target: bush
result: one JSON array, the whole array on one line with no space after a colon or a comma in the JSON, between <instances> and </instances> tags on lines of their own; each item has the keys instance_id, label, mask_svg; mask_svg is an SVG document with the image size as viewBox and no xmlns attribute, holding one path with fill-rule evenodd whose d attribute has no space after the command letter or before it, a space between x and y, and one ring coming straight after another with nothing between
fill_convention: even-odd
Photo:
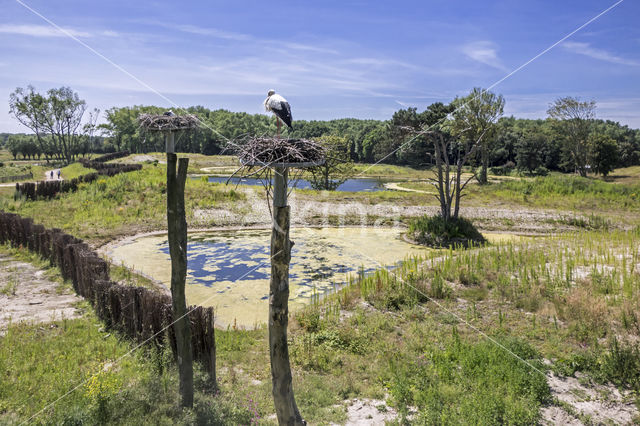
<instances>
[{"instance_id":1,"label":"bush","mask_svg":"<svg viewBox=\"0 0 640 426\"><path fill-rule=\"evenodd\" d=\"M410 223L409 230L409 236L420 244L435 247L455 247L460 246L465 248L474 245L485 243L486 241L482 235L476 228L471 221L463 218L450 219L445 221L439 214L435 216L425 216L415 219Z\"/></svg>"},{"instance_id":2,"label":"bush","mask_svg":"<svg viewBox=\"0 0 640 426\"><path fill-rule=\"evenodd\" d=\"M493 175L500 176L508 175L515 169L516 165L511 161L507 161L504 165L491 167L490 170Z\"/></svg>"}]
</instances>

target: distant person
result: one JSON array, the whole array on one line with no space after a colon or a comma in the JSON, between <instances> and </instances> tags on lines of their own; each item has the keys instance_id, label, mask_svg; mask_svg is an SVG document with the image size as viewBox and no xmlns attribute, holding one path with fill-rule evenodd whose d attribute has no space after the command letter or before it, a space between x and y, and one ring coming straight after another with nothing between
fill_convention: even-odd
<instances>
[{"instance_id":1,"label":"distant person","mask_svg":"<svg viewBox=\"0 0 640 426\"><path fill-rule=\"evenodd\" d=\"M57 176L59 181L60 179L61 172L59 168L57 171Z\"/></svg>"},{"instance_id":2,"label":"distant person","mask_svg":"<svg viewBox=\"0 0 640 426\"><path fill-rule=\"evenodd\" d=\"M53 178L54 173L52 169L50 172L50 179L54 179Z\"/></svg>"}]
</instances>

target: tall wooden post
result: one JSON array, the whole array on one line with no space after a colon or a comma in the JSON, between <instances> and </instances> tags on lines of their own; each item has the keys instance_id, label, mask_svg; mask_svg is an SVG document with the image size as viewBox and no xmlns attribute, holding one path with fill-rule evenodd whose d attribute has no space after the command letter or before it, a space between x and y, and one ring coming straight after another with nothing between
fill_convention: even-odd
<instances>
[{"instance_id":1,"label":"tall wooden post","mask_svg":"<svg viewBox=\"0 0 640 426\"><path fill-rule=\"evenodd\" d=\"M185 287L187 264L187 227L185 213L184 191L189 158L180 158L176 175L177 156L173 152L173 133L168 133L167 138L167 204L168 234L171 262L171 280L172 308L177 351L177 358L179 371L181 402L182 407L193 407L193 356L191 342L191 331L186 302Z\"/></svg>"},{"instance_id":2,"label":"tall wooden post","mask_svg":"<svg viewBox=\"0 0 640 426\"><path fill-rule=\"evenodd\" d=\"M166 153L173 153L175 152L174 133L175 132L169 131L165 136Z\"/></svg>"},{"instance_id":3,"label":"tall wooden post","mask_svg":"<svg viewBox=\"0 0 640 426\"><path fill-rule=\"evenodd\" d=\"M272 381L272 392L279 425L306 425L299 412L294 397L287 339L289 284L289 267L292 243L289 239L290 215L290 210L287 204L287 183L288 167L275 167L274 172L273 197L273 213L271 247L271 273L269 307L269 340Z\"/></svg>"}]
</instances>

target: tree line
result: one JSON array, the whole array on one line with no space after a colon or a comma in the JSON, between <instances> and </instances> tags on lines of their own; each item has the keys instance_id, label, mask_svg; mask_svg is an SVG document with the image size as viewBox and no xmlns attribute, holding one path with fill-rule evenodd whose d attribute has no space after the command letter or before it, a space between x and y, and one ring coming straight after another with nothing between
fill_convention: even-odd
<instances>
[{"instance_id":1,"label":"tree line","mask_svg":"<svg viewBox=\"0 0 640 426\"><path fill-rule=\"evenodd\" d=\"M282 136L313 139L331 136L344 137L343 149L345 157L355 162L379 162L417 167L432 167L438 154L432 138L422 131L432 123L433 111L444 108L456 113L457 120L446 120L450 126L439 129L460 140L482 140L468 164L478 168L478 179L483 182L489 169L494 173L506 173L514 169L534 175L553 171L606 174L615 168L640 164L640 131L615 122L595 118L596 102L569 97L557 99L549 108L547 118L534 120L502 116L505 102L502 96L477 88L467 96L454 99L449 104L437 103L420 112L417 108L400 109L388 120L357 119L349 118L322 121L295 120L292 130L286 130ZM17 89L10 96L10 112L19 121L33 131L33 135L11 135L4 139L5 146L16 156L20 154L27 158L40 157L70 161L89 152L108 152L126 150L141 153L164 150L162 135L148 132L138 126L137 118L141 113L161 114L170 108L154 106L113 107L104 112L105 123L97 125L99 110L93 110L85 120L86 103L70 88L52 89L42 95L31 86ZM220 109L212 110L203 106L194 106L174 111L179 114L188 113L198 116L202 124L197 131L178 135L175 142L181 151L210 155L219 154L248 136L276 134L276 119L264 114L251 114ZM448 152L452 162L456 153Z\"/></svg>"},{"instance_id":2,"label":"tree line","mask_svg":"<svg viewBox=\"0 0 640 426\"><path fill-rule=\"evenodd\" d=\"M557 99L549 109L547 118L535 120L501 116L505 102L501 96L475 88L467 97L457 98L448 104L437 103L420 112L415 108L400 109L388 120L356 119L350 118L321 121L295 120L292 129L284 132L283 137L316 139L331 136L344 138L343 149L347 157L353 161L366 163L379 162L417 167L434 167L437 152L432 139L423 134L414 134L427 126L432 125L433 110L441 106L457 113L458 120L451 120L448 132L460 139L476 139L482 135L477 155L469 160L469 164L480 167L479 179L485 180L487 168L496 173L506 173L515 168L527 174L545 174L549 171L577 172L585 176L588 171L605 174L616 168L640 164L640 131L613 121L595 119L595 102L568 98ZM244 136L274 134L276 130L275 120L267 115L231 112L223 109L211 110L202 106L176 111L198 115L202 125L197 132L178 136L177 145L181 151L211 155L222 153L232 143L239 143ZM137 126L137 116L142 113L162 113L168 109L154 106L132 106L106 110L107 123L100 126L115 150L127 149L133 152L161 151L165 144L160 135L145 132Z\"/></svg>"}]
</instances>

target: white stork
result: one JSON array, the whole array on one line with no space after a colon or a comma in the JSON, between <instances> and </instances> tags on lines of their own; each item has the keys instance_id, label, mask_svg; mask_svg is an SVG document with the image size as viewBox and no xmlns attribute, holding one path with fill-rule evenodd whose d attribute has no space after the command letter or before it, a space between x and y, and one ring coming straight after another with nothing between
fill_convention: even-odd
<instances>
[{"instance_id":1,"label":"white stork","mask_svg":"<svg viewBox=\"0 0 640 426\"><path fill-rule=\"evenodd\" d=\"M274 90L268 90L268 97L265 99L264 104L266 111L273 112L277 119L278 133L278 137L280 134L280 119L290 128L292 128L292 118L290 105L286 99L280 95L276 94Z\"/></svg>"}]
</instances>

